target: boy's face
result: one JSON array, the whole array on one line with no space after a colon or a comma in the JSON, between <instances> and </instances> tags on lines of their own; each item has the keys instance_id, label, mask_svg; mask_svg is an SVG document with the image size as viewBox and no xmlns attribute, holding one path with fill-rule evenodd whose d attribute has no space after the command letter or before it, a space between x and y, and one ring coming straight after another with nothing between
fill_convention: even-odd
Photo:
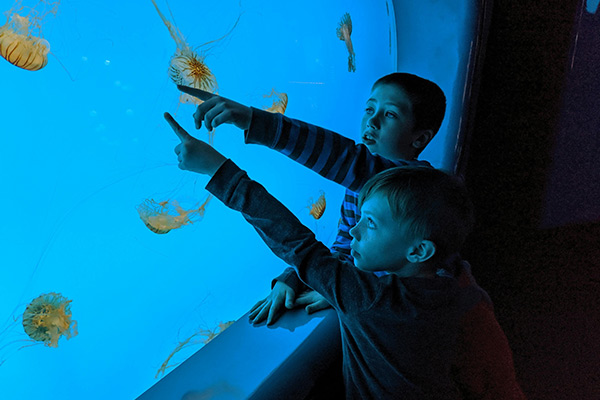
<instances>
[{"instance_id":1,"label":"boy's face","mask_svg":"<svg viewBox=\"0 0 600 400\"><path fill-rule=\"evenodd\" d=\"M374 89L369 97L361 123L361 139L371 153L393 160L414 158L415 150L412 145L417 135L413 132L415 123L413 113L412 104L404 90L395 84L379 84Z\"/></svg>"},{"instance_id":2,"label":"boy's face","mask_svg":"<svg viewBox=\"0 0 600 400\"><path fill-rule=\"evenodd\" d=\"M375 193L363 203L361 210L361 217L358 223L349 232L353 239L351 243L351 254L354 258L354 263L357 268L368 272L386 271L404 276L402 269L409 263L407 257L411 249L420 242L407 233L406 224L394 220L386 196Z\"/></svg>"}]
</instances>

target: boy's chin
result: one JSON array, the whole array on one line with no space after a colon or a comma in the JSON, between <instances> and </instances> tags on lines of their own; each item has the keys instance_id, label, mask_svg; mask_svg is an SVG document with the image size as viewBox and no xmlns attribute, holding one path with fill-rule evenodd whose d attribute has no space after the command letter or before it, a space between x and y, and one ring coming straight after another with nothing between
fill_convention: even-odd
<instances>
[{"instance_id":1,"label":"boy's chin","mask_svg":"<svg viewBox=\"0 0 600 400\"><path fill-rule=\"evenodd\" d=\"M369 143L364 141L362 142L372 154L377 154L376 151L376 143Z\"/></svg>"}]
</instances>

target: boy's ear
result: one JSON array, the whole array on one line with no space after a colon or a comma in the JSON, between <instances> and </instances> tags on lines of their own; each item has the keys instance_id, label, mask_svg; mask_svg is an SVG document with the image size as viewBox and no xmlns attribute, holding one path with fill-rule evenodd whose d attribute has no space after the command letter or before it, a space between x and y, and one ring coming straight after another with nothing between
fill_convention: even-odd
<instances>
[{"instance_id":1,"label":"boy's ear","mask_svg":"<svg viewBox=\"0 0 600 400\"><path fill-rule=\"evenodd\" d=\"M432 258L436 252L436 248L435 243L429 240L423 239L414 246L410 248L407 256L407 260L412 263L421 263L426 261Z\"/></svg>"},{"instance_id":2,"label":"boy's ear","mask_svg":"<svg viewBox=\"0 0 600 400\"><path fill-rule=\"evenodd\" d=\"M429 142L430 142L434 135L434 134L433 130L429 129L425 129L427 130L422 130L415 133L415 138L412 143L412 146L416 149L421 150L426 147Z\"/></svg>"}]
</instances>

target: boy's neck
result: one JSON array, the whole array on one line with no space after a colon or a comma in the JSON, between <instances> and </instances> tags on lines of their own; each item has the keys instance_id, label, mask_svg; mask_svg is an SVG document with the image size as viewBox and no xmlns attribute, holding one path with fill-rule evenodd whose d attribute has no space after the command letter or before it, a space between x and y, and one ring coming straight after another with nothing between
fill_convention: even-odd
<instances>
[{"instance_id":1,"label":"boy's neck","mask_svg":"<svg viewBox=\"0 0 600 400\"><path fill-rule=\"evenodd\" d=\"M410 277L429 278L433 278L437 277L435 269L424 263L416 264L411 263L405 265L401 268L397 270L391 271L385 271L392 274L405 278Z\"/></svg>"},{"instance_id":2,"label":"boy's neck","mask_svg":"<svg viewBox=\"0 0 600 400\"><path fill-rule=\"evenodd\" d=\"M400 152L396 154L392 157L385 157L395 161L399 160L412 161L417 159L419 155L415 153L417 152Z\"/></svg>"}]
</instances>

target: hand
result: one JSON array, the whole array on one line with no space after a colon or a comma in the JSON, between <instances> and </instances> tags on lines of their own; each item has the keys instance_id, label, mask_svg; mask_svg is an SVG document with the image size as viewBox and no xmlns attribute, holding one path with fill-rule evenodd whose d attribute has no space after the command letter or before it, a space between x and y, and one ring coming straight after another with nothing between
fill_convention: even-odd
<instances>
[{"instance_id":1,"label":"hand","mask_svg":"<svg viewBox=\"0 0 600 400\"><path fill-rule=\"evenodd\" d=\"M277 281L274 286L271 292L265 299L261 300L254 305L250 311L249 319L252 324L257 324L267 319L267 326L277 321L284 312L288 309L292 309L294 306L295 291L289 286L283 282Z\"/></svg>"},{"instance_id":2,"label":"hand","mask_svg":"<svg viewBox=\"0 0 600 400\"><path fill-rule=\"evenodd\" d=\"M318 311L331 307L331 305L326 301L324 297L317 292L312 290L307 290L299 295L295 303L296 306L306 306L305 309L308 314L311 314Z\"/></svg>"},{"instance_id":3,"label":"hand","mask_svg":"<svg viewBox=\"0 0 600 400\"><path fill-rule=\"evenodd\" d=\"M165 113L164 117L182 142L176 146L174 150L177 155L180 169L191 171L212 176L227 159L211 146L206 143L194 138L177 123L169 113Z\"/></svg>"},{"instance_id":4,"label":"hand","mask_svg":"<svg viewBox=\"0 0 600 400\"><path fill-rule=\"evenodd\" d=\"M215 128L224 123L230 123L243 130L247 130L249 128L252 116L252 112L251 108L215 94L205 91L187 86L177 85L179 90L204 101L203 103L199 105L194 115L195 125L196 129L200 129L202 125L202 121L204 121L206 128L210 131Z\"/></svg>"}]
</instances>

